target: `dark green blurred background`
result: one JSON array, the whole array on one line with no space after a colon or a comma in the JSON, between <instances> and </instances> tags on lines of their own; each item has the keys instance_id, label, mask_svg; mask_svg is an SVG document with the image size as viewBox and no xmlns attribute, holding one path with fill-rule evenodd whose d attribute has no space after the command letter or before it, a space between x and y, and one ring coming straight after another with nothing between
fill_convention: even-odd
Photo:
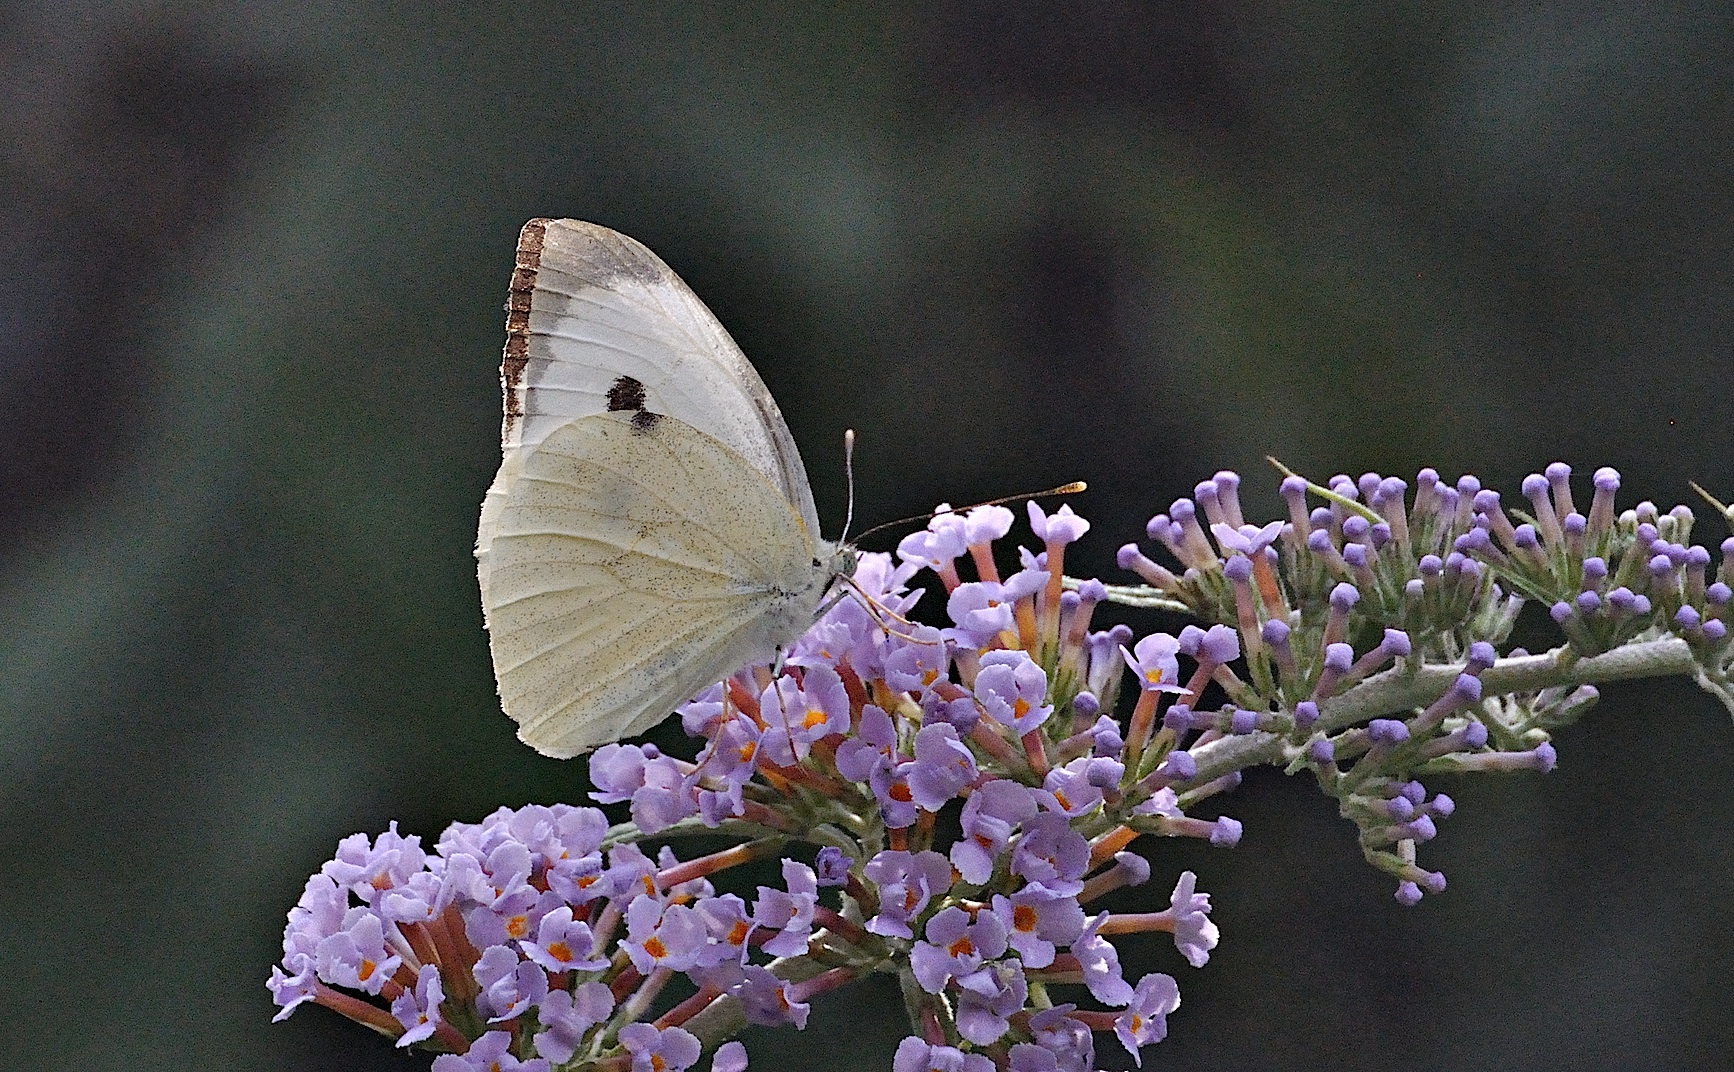
<instances>
[{"instance_id":1,"label":"dark green blurred background","mask_svg":"<svg viewBox=\"0 0 1734 1072\"><path fill-rule=\"evenodd\" d=\"M1093 485L1076 506L1096 522L1080 565L1104 571L1147 517L1219 467L1242 469L1258 513L1275 510L1266 452L1311 473L1472 471L1506 489L1555 458L1625 473L1623 503L1682 501L1689 477L1734 496L1729 444L1734 26L1728 6L1436 5L1105 2L1067 7L961 0L924 5L308 4L10 4L0 16L0 626L1 1068L425 1069L315 1007L276 1027L264 982L289 904L341 835L398 821L425 836L504 804L579 798L582 773L521 748L496 707L470 556L477 505L496 463L501 311L517 227L534 214L595 219L644 240L689 281L753 357L803 446L827 525L842 517L840 434L858 428L859 517L869 520L1082 477ZM1154 898L1187 866L1214 897L1224 942L1201 972L1155 942L1130 946L1128 970L1176 973L1186 1000L1153 1064L1184 1069L1729 1068L1734 727L1718 704L1681 683L1621 688L1560 741L1561 769L1547 778L1437 782L1460 806L1423 859L1449 871L1450 892L1404 911L1323 796L1272 773L1223 802L1248 828L1238 851L1155 845ZM751 1036L756 1068L886 1069L899 1030L893 993L821 1004L809 1032Z\"/></svg>"}]
</instances>

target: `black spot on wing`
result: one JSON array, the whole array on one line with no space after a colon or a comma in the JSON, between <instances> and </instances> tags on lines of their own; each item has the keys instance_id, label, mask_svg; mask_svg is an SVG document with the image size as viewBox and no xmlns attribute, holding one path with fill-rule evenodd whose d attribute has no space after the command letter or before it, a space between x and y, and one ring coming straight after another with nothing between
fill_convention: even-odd
<instances>
[{"instance_id":1,"label":"black spot on wing","mask_svg":"<svg viewBox=\"0 0 1734 1072\"><path fill-rule=\"evenodd\" d=\"M607 394L607 408L609 412L631 412L631 428L638 434L647 433L653 429L660 418L657 414L646 409L646 391L644 385L633 377L621 375L612 383Z\"/></svg>"},{"instance_id":2,"label":"black spot on wing","mask_svg":"<svg viewBox=\"0 0 1734 1072\"><path fill-rule=\"evenodd\" d=\"M644 385L639 381L629 376L622 375L616 378L607 393L607 408L610 412L633 411L644 411L646 402L646 393Z\"/></svg>"}]
</instances>

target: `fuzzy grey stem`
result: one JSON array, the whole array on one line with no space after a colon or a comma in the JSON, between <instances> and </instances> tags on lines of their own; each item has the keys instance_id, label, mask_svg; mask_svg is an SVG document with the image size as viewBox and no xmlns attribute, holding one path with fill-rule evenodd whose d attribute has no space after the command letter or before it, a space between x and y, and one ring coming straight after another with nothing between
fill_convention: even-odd
<instances>
[{"instance_id":1,"label":"fuzzy grey stem","mask_svg":"<svg viewBox=\"0 0 1734 1072\"><path fill-rule=\"evenodd\" d=\"M1698 666L1686 642L1672 636L1633 643L1602 655L1574 659L1566 649L1500 660L1479 676L1485 691L1489 696L1538 690L1543 688L1691 674ZM1375 718L1386 717L1423 707L1445 693L1462 669L1457 665L1433 665L1411 672L1399 667L1385 671L1322 704L1317 730L1331 732ZM1250 766L1276 761L1283 754L1284 742L1274 734L1255 733L1221 738L1191 751L1198 764L1198 773L1190 784L1200 784Z\"/></svg>"}]
</instances>

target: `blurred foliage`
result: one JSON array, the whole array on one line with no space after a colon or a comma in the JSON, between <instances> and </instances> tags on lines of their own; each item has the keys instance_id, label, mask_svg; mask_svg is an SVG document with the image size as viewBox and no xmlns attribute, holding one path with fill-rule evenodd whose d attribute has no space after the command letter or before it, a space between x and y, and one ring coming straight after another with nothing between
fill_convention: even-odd
<instances>
[{"instance_id":1,"label":"blurred foliage","mask_svg":"<svg viewBox=\"0 0 1734 1072\"><path fill-rule=\"evenodd\" d=\"M1146 517L1219 467L1248 473L1249 501L1275 508L1266 452L1313 474L1471 470L1503 488L1555 458L1622 469L1629 488L1671 505L1694 477L1728 496L1734 28L1725 7L1142 3L1048 6L951 0L933 5L679 4L16 4L0 15L0 252L0 530L0 814L7 878L0 886L0 991L22 1020L0 1044L0 1065L45 1069L426 1067L315 1008L273 1028L263 983L288 905L339 836L396 820L425 836L503 804L580 798L583 773L517 746L494 698L469 558L476 508L494 466L501 306L517 226L533 214L592 218L640 238L683 274L753 357L805 448L823 518L842 517L841 430L860 429L858 517L869 520L1083 477L1092 532L1081 565L1105 572ZM1561 771L1545 779L1467 785L1433 855L1453 879L1449 894L1401 911L1321 796L1272 774L1223 802L1248 828L1235 853L1161 846L1156 881L1191 866L1215 898L1225 940L1206 971L1180 974L1185 1002L1156 1058L1189 1068L1725 1068L1734 1030L1724 991L1734 960L1723 831L1734 817L1734 734L1716 704L1683 686L1621 689L1560 741ZM841 1068L886 1068L899 1028L890 992L865 1005L820 1010L807 1036L751 1036L756 1068L790 1068L817 1052ZM1154 943L1136 972L1178 962Z\"/></svg>"}]
</instances>

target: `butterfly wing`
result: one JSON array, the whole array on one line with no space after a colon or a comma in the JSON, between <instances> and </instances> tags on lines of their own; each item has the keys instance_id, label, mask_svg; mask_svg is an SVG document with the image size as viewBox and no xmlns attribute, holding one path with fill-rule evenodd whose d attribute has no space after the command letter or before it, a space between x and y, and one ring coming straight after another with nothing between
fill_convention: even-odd
<instances>
[{"instance_id":1,"label":"butterfly wing","mask_svg":"<svg viewBox=\"0 0 1734 1072\"><path fill-rule=\"evenodd\" d=\"M522 229L508 303L507 340L502 361L504 408L501 445L505 454L538 444L552 429L571 419L609 410L643 409L679 419L732 449L778 489L816 539L819 525L801 458L778 407L755 370L710 311L661 259L637 241L599 225L566 219L536 219Z\"/></svg>"},{"instance_id":2,"label":"butterfly wing","mask_svg":"<svg viewBox=\"0 0 1734 1072\"><path fill-rule=\"evenodd\" d=\"M777 488L733 449L680 420L639 412L599 414L564 423L550 431L533 451L519 452L520 468L501 498L493 537L482 557L492 653L504 709L519 723L519 737L544 754L567 757L645 730L711 683L790 642L809 624L829 577L810 532Z\"/></svg>"}]
</instances>

